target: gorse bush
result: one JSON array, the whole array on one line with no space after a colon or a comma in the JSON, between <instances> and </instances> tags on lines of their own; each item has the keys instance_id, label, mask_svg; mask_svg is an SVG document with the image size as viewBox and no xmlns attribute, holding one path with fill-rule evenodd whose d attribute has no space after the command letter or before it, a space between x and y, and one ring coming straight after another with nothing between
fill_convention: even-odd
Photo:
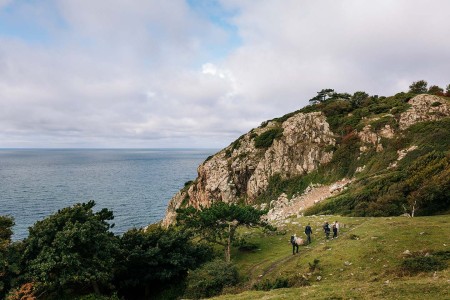
<instances>
[{"instance_id":1,"label":"gorse bush","mask_svg":"<svg viewBox=\"0 0 450 300\"><path fill-rule=\"evenodd\" d=\"M282 128L278 127L276 127L268 130L262 133L254 139L255 147L258 148L267 148L271 146L274 140L282 136L283 130Z\"/></svg>"}]
</instances>

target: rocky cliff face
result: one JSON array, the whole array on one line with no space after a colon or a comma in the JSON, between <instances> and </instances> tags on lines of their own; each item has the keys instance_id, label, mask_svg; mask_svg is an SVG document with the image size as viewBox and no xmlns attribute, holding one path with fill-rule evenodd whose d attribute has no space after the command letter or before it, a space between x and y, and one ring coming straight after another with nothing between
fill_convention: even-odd
<instances>
[{"instance_id":1,"label":"rocky cliff face","mask_svg":"<svg viewBox=\"0 0 450 300\"><path fill-rule=\"evenodd\" d=\"M169 204L163 225L169 225L175 218L175 210L183 205L193 206L197 208L201 206L206 206L215 201L221 201L229 203L234 203L242 201L250 205L253 200L267 188L271 176L278 174L285 178L291 176L308 173L316 169L321 164L329 162L332 157L331 147L335 144L334 134L330 131L329 126L324 115L320 112L313 112L308 114L299 113L292 116L282 123L270 122L263 128L257 128L244 135L235 142L219 152L199 166L197 178L190 187L186 188L173 197ZM274 140L272 145L267 148L255 148L255 137L276 127L280 127L284 130L282 136Z\"/></svg>"},{"instance_id":2,"label":"rocky cliff face","mask_svg":"<svg viewBox=\"0 0 450 300\"><path fill-rule=\"evenodd\" d=\"M272 121L263 126L252 130L227 147L208 159L198 167L198 178L178 193L170 200L166 215L163 221L163 226L167 226L173 222L176 216L175 210L180 207L191 206L198 208L201 206L206 207L216 201L231 203L243 202L247 204L253 204L254 200L268 187L269 180L273 175L278 174L284 178L308 173L331 161L333 154L333 147L336 143L336 135L332 132L324 114L320 112L294 114L282 122ZM378 153L383 150L381 138L393 138L397 130L404 130L415 123L430 120L436 120L450 115L450 106L448 101L436 96L426 95L418 95L409 101L411 107L405 112L400 115L396 129L387 124L376 130L367 125L358 133L362 146L359 151L364 152L374 146ZM268 148L255 148L255 138L274 128L282 129L282 136L275 138L273 142Z\"/></svg>"}]
</instances>

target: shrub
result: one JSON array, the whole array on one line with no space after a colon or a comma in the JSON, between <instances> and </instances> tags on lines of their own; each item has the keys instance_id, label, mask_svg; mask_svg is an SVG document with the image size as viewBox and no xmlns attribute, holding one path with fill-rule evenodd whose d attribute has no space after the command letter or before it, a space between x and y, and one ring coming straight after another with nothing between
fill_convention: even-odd
<instances>
[{"instance_id":1,"label":"shrub","mask_svg":"<svg viewBox=\"0 0 450 300\"><path fill-rule=\"evenodd\" d=\"M246 239L239 239L235 244L234 242L233 246L237 246L240 251L251 252L253 252L259 249L259 245L255 243L247 241Z\"/></svg>"},{"instance_id":2,"label":"shrub","mask_svg":"<svg viewBox=\"0 0 450 300\"><path fill-rule=\"evenodd\" d=\"M320 260L316 259L315 258L312 264L308 262L309 267L309 271L312 272L313 272L317 269L318 270L320 270L319 264Z\"/></svg>"},{"instance_id":3,"label":"shrub","mask_svg":"<svg viewBox=\"0 0 450 300\"><path fill-rule=\"evenodd\" d=\"M203 265L203 266L189 273L187 280L187 288L184 296L197 299L215 296L220 294L224 287L235 285L238 281L238 273L236 267L219 259L217 259Z\"/></svg>"},{"instance_id":4,"label":"shrub","mask_svg":"<svg viewBox=\"0 0 450 300\"><path fill-rule=\"evenodd\" d=\"M431 256L424 256L409 258L405 259L402 263L400 267L401 273L407 275L414 275L423 272L430 272L437 271L445 269L448 265L444 261L437 257L429 255Z\"/></svg>"},{"instance_id":5,"label":"shrub","mask_svg":"<svg viewBox=\"0 0 450 300\"><path fill-rule=\"evenodd\" d=\"M274 280L273 281L268 279L266 279L258 283L253 286L253 289L258 290L268 291L269 290L281 288L285 288L289 287L289 283L287 278L279 277Z\"/></svg>"},{"instance_id":6,"label":"shrub","mask_svg":"<svg viewBox=\"0 0 450 300\"><path fill-rule=\"evenodd\" d=\"M279 127L275 128L273 128L266 131L260 134L259 136L255 137L254 143L256 148L266 148L270 147L275 139L281 137L283 132L283 129Z\"/></svg>"},{"instance_id":7,"label":"shrub","mask_svg":"<svg viewBox=\"0 0 450 300\"><path fill-rule=\"evenodd\" d=\"M266 291L274 289L294 287L308 286L310 285L309 281L305 277L298 275L293 275L295 276L283 277L278 277L273 280L266 279L260 282L255 284L252 289Z\"/></svg>"}]
</instances>

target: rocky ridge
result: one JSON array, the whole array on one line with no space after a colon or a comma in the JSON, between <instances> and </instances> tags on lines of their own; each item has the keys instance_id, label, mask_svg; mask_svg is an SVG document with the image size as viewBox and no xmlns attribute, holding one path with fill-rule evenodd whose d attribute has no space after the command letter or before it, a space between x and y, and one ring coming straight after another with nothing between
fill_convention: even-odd
<instances>
[{"instance_id":1,"label":"rocky ridge","mask_svg":"<svg viewBox=\"0 0 450 300\"><path fill-rule=\"evenodd\" d=\"M315 170L321 165L330 162L332 158L337 135L332 132L325 116L322 112L303 113L299 112L282 121L272 121L252 130L227 147L208 159L198 167L198 175L197 179L180 191L170 200L166 214L162 224L167 226L174 222L177 208L188 206L198 207L208 207L212 202L219 201L230 203L242 202L252 205L257 196L267 189L271 176L278 174L283 178L310 173ZM436 120L450 115L450 106L448 101L439 97L430 95L419 95L407 101L411 107L400 115L398 121L398 129L387 124L378 129L373 129L371 125L367 125L357 133L362 145L360 149L361 153L365 152L374 147L377 152L383 151L382 138L392 139L398 130L403 130L418 122ZM318 186L312 186L307 192L290 200L282 195L271 202L268 218L273 221L285 218L289 215L301 213L302 209L336 193L324 192L331 187L322 187L323 191L317 194ZM256 148L254 138L274 128L282 128L282 136L276 138L268 148ZM415 149L407 149L399 152L399 161L404 153ZM337 183L347 185L351 180L344 180ZM363 170L365 166L360 166L356 172ZM386 113L387 118L394 116Z\"/></svg>"}]
</instances>

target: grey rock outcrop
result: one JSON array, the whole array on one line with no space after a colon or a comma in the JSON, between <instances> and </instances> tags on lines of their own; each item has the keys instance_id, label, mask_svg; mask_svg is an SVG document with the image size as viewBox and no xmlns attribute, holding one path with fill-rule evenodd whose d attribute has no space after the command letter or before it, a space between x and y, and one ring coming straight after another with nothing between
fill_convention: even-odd
<instances>
[{"instance_id":1,"label":"grey rock outcrop","mask_svg":"<svg viewBox=\"0 0 450 300\"><path fill-rule=\"evenodd\" d=\"M442 98L437 96L431 95L423 94L415 97L409 100L408 102L411 106L407 111L401 114L399 122L400 129L403 130L407 128L416 123L426 121L434 121L450 115L450 106L449 102Z\"/></svg>"},{"instance_id":2,"label":"grey rock outcrop","mask_svg":"<svg viewBox=\"0 0 450 300\"><path fill-rule=\"evenodd\" d=\"M280 124L274 121L270 122L263 128L257 128L242 136L236 141L210 158L198 167L198 176L191 186L179 192L171 199L163 223L163 227L171 224L176 216L175 210L183 205L193 206L197 208L209 206L212 202L221 201L228 203L235 203L239 201L244 201L248 204L252 204L253 200L266 189L272 176L279 173L282 178L308 173L316 169L322 164L330 161L333 153L330 147L335 145L334 135L330 130L325 116L320 112L300 113L295 114ZM284 130L282 136L274 140L271 146L267 148L255 148L255 137L275 127L280 127Z\"/></svg>"}]
</instances>

